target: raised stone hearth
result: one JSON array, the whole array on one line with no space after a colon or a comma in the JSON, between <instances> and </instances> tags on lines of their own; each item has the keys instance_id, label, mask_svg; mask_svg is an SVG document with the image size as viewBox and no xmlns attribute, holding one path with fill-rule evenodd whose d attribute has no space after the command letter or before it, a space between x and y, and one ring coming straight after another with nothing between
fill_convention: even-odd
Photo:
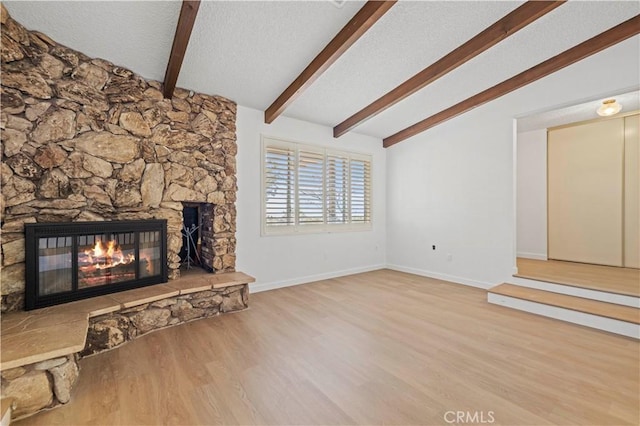
<instances>
[{"instance_id":1,"label":"raised stone hearth","mask_svg":"<svg viewBox=\"0 0 640 426\"><path fill-rule=\"evenodd\" d=\"M90 355L114 348L141 335L153 330L182 323L196 319L210 317L223 313L232 312L245 309L248 305L248 290L246 285L238 285L220 289L211 289L184 295L178 295L111 313L90 318L86 344L81 354L83 356Z\"/></svg>"},{"instance_id":2,"label":"raised stone hearth","mask_svg":"<svg viewBox=\"0 0 640 426\"><path fill-rule=\"evenodd\" d=\"M0 198L2 266L0 285L3 312L23 310L24 304L25 280L24 224L38 222L163 219L168 220L168 274L170 280L179 277L183 202L212 204L212 214L206 227L212 235L203 241L202 251L212 254L210 267L215 273L235 271L236 176L236 105L228 99L176 89L173 99L163 99L161 82L146 80L132 72L102 59L94 59L57 43L43 34L27 30L9 16L2 5L1 98L2 159L0 179L2 194Z\"/></svg>"},{"instance_id":3,"label":"raised stone hearth","mask_svg":"<svg viewBox=\"0 0 640 426\"><path fill-rule=\"evenodd\" d=\"M41 410L55 407L70 401L73 387L79 375L78 360L82 357L112 349L150 332L194 320L242 310L248 308L248 284L255 280L251 277L239 272L216 274L194 273L170 283L136 289L27 312L8 313L2 316L1 397L12 401L14 419L28 416Z\"/></svg>"}]
</instances>

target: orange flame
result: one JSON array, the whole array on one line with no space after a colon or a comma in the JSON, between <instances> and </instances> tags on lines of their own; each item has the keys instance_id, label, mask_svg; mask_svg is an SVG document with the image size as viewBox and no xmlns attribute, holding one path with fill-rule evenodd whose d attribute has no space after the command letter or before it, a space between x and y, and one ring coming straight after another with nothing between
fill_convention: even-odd
<instances>
[{"instance_id":1,"label":"orange flame","mask_svg":"<svg viewBox=\"0 0 640 426\"><path fill-rule=\"evenodd\" d=\"M125 256L116 241L110 240L105 245L101 240L97 240L95 245L92 249L83 251L87 257L90 263L94 263L96 269L105 269L114 267L121 264L128 264L135 261L135 257L132 253Z\"/></svg>"}]
</instances>

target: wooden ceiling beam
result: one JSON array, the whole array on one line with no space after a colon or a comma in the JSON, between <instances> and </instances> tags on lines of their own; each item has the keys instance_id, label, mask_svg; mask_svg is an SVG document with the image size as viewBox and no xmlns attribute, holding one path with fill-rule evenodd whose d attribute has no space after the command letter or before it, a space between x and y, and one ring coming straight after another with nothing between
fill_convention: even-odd
<instances>
[{"instance_id":1,"label":"wooden ceiling beam","mask_svg":"<svg viewBox=\"0 0 640 426\"><path fill-rule=\"evenodd\" d=\"M171 99L177 82L178 77L183 61L190 37L200 4L200 0L183 0L174 38L172 48L165 75L163 95L166 99Z\"/></svg>"},{"instance_id":2,"label":"wooden ceiling beam","mask_svg":"<svg viewBox=\"0 0 640 426\"><path fill-rule=\"evenodd\" d=\"M517 75L502 82L459 103L425 119L392 135L383 140L383 146L386 148L418 134L439 124L491 101L538 80L623 41L640 33L640 14L636 16L533 67L528 69Z\"/></svg>"},{"instance_id":3,"label":"wooden ceiling beam","mask_svg":"<svg viewBox=\"0 0 640 426\"><path fill-rule=\"evenodd\" d=\"M391 1L368 1L346 25L312 61L302 72L265 111L265 123L272 123L289 105L327 69L395 4L396 0Z\"/></svg>"},{"instance_id":4,"label":"wooden ceiling beam","mask_svg":"<svg viewBox=\"0 0 640 426\"><path fill-rule=\"evenodd\" d=\"M335 137L339 137L376 115L406 98L485 51L529 24L563 4L566 0L560 1L528 1L505 16L457 48L364 108L334 127L333 132Z\"/></svg>"}]
</instances>

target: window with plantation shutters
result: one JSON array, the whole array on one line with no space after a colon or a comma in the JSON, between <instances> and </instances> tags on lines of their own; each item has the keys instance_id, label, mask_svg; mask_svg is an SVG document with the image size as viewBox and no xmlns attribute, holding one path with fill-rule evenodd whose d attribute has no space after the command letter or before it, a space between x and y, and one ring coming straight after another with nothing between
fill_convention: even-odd
<instances>
[{"instance_id":1,"label":"window with plantation shutters","mask_svg":"<svg viewBox=\"0 0 640 426\"><path fill-rule=\"evenodd\" d=\"M328 149L263 137L263 158L262 167L263 185L262 224L263 234L307 232L324 232L371 229L371 156Z\"/></svg>"},{"instance_id":2,"label":"window with plantation shutters","mask_svg":"<svg viewBox=\"0 0 640 426\"><path fill-rule=\"evenodd\" d=\"M370 199L370 186L371 174L370 160L354 158L350 160L350 217L351 223L369 223L371 210Z\"/></svg>"},{"instance_id":3,"label":"window with plantation shutters","mask_svg":"<svg viewBox=\"0 0 640 426\"><path fill-rule=\"evenodd\" d=\"M265 225L269 227L277 227L291 225L295 224L296 201L295 186L295 166L296 154L294 150L288 148L270 147L266 147L264 157L264 217Z\"/></svg>"},{"instance_id":4,"label":"window with plantation shutters","mask_svg":"<svg viewBox=\"0 0 640 426\"><path fill-rule=\"evenodd\" d=\"M327 157L326 180L326 218L328 224L342 224L348 222L349 212L349 158L346 156L330 154Z\"/></svg>"},{"instance_id":5,"label":"window with plantation shutters","mask_svg":"<svg viewBox=\"0 0 640 426\"><path fill-rule=\"evenodd\" d=\"M324 154L322 151L318 152L305 150L298 150L297 180L298 210L298 224L303 225L322 225L324 222L324 176L323 172L324 164Z\"/></svg>"}]
</instances>

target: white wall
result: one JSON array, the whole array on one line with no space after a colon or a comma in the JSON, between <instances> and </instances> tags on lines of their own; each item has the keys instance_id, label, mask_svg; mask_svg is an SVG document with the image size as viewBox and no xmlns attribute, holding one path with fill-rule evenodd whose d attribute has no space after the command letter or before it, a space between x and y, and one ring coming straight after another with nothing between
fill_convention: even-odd
<instances>
[{"instance_id":1,"label":"white wall","mask_svg":"<svg viewBox=\"0 0 640 426\"><path fill-rule=\"evenodd\" d=\"M515 218L513 154L514 117L538 111L551 109L590 97L616 92L639 85L640 65L640 36L628 40L503 97L471 111L392 147L387 150L387 263L393 268L487 288L510 279L515 264ZM433 243L438 250L430 250ZM452 260L446 260L450 252Z\"/></svg>"},{"instance_id":2,"label":"white wall","mask_svg":"<svg viewBox=\"0 0 640 426\"><path fill-rule=\"evenodd\" d=\"M517 226L516 230L517 250L518 257L546 260L547 256L547 133L545 129L526 132L519 132L517 136L517 168L516 218Z\"/></svg>"},{"instance_id":3,"label":"white wall","mask_svg":"<svg viewBox=\"0 0 640 426\"><path fill-rule=\"evenodd\" d=\"M255 277L257 281L250 287L253 292L375 269L384 268L385 261L386 183L385 179L386 155L381 139L350 133L337 140L332 137L332 128L280 116L272 125L264 125L263 112L238 105L237 123L238 153L237 158L238 182L237 217L237 269ZM355 152L372 154L372 175L373 229L369 231L345 232L281 236L260 236L261 222L261 134L293 141L328 146Z\"/></svg>"}]
</instances>

